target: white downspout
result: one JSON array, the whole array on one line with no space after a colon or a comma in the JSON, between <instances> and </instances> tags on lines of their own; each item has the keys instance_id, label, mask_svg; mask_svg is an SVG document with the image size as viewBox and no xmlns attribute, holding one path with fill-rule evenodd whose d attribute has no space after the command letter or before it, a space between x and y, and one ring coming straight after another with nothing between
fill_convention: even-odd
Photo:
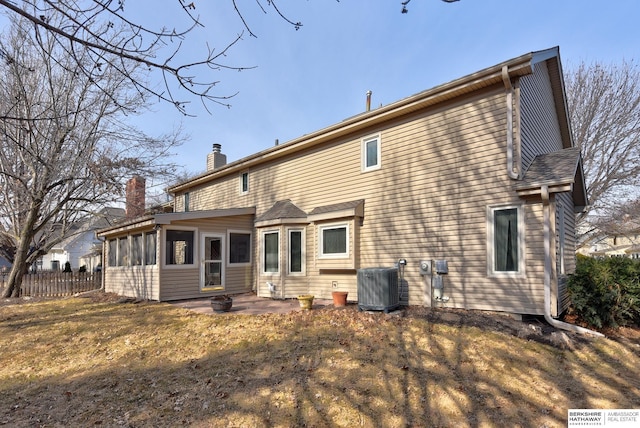
<instances>
[{"instance_id":1,"label":"white downspout","mask_svg":"<svg viewBox=\"0 0 640 428\"><path fill-rule=\"evenodd\" d=\"M506 92L507 123L507 168L508 176L512 179L519 179L519 173L513 169L514 161L513 123L513 99L514 89L511 83L507 66L502 66L502 77Z\"/></svg>"},{"instance_id":2,"label":"white downspout","mask_svg":"<svg viewBox=\"0 0 640 428\"><path fill-rule=\"evenodd\" d=\"M557 328L578 333L592 335L600 337L604 337L604 335L598 332L554 319L551 315L550 311L551 299L551 245L550 238L551 224L550 226L551 219L550 210L551 210L548 186L541 186L541 192L543 207L544 255L544 316L546 321L551 325Z\"/></svg>"}]
</instances>

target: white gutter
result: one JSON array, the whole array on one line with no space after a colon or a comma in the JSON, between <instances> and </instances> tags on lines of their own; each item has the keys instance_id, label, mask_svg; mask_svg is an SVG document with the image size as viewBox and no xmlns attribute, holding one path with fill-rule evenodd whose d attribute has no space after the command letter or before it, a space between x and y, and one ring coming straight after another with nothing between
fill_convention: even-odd
<instances>
[{"instance_id":1,"label":"white gutter","mask_svg":"<svg viewBox=\"0 0 640 428\"><path fill-rule=\"evenodd\" d=\"M551 301L551 245L550 238L551 224L550 226L551 219L550 210L551 210L548 186L545 185L541 187L541 193L543 204L543 220L544 242L544 316L546 321L554 327L561 329L578 333L592 335L600 337L606 337L598 332L554 319L551 315L550 311Z\"/></svg>"},{"instance_id":2,"label":"white gutter","mask_svg":"<svg viewBox=\"0 0 640 428\"><path fill-rule=\"evenodd\" d=\"M512 179L518 179L519 175L517 171L514 171L514 154L513 131L513 99L514 89L509 75L508 66L504 65L502 68L502 79L505 86L506 92L507 123L507 168L508 176Z\"/></svg>"}]
</instances>

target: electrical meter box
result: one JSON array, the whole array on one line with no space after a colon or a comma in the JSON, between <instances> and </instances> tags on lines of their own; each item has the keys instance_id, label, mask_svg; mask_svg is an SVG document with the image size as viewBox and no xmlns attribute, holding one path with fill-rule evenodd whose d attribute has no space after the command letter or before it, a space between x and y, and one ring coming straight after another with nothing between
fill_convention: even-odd
<instances>
[{"instance_id":1,"label":"electrical meter box","mask_svg":"<svg viewBox=\"0 0 640 428\"><path fill-rule=\"evenodd\" d=\"M436 260L435 263L435 270L437 274L447 274L448 272L448 264L446 260Z\"/></svg>"},{"instance_id":2,"label":"electrical meter box","mask_svg":"<svg viewBox=\"0 0 640 428\"><path fill-rule=\"evenodd\" d=\"M420 275L431 275L432 271L431 260L420 260L419 263L419 271Z\"/></svg>"}]
</instances>

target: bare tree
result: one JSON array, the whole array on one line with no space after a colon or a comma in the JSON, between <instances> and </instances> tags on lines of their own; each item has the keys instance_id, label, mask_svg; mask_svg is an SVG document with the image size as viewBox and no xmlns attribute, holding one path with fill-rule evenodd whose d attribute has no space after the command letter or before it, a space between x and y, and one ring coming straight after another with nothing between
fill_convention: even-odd
<instances>
[{"instance_id":1,"label":"bare tree","mask_svg":"<svg viewBox=\"0 0 640 428\"><path fill-rule=\"evenodd\" d=\"M0 39L0 68L3 78L0 84L0 252L13 262L4 296L18 296L22 279L31 264L72 233L74 227L122 193L123 182L134 173L150 176L171 173L173 166L167 163L168 152L180 142L178 134L152 138L126 124L126 115L144 108L144 100L137 95L135 81L144 82L146 69L139 63L125 64L127 60L102 53L102 64L96 63L94 53L90 48L75 47L72 55L61 46L55 35L39 26L28 25L23 17L15 17ZM66 17L53 13L47 20L52 25L60 26ZM126 76L109 65L119 61L128 71ZM122 36L118 31L109 32L115 40Z\"/></svg>"},{"instance_id":2,"label":"bare tree","mask_svg":"<svg viewBox=\"0 0 640 428\"><path fill-rule=\"evenodd\" d=\"M592 64L581 63L578 67L566 73L565 79L569 112L575 140L581 149L590 208L578 221L583 223L587 214L596 212L603 213L609 208L630 199L632 191L640 182L640 70L635 63L624 61L622 63L606 65L597 62Z\"/></svg>"},{"instance_id":3,"label":"bare tree","mask_svg":"<svg viewBox=\"0 0 640 428\"><path fill-rule=\"evenodd\" d=\"M194 47L188 44L190 34L195 28L204 26L200 17L196 12L196 2L187 0L162 1L162 7L175 7L178 14L185 16L190 24L181 30L172 26L152 28L133 21L128 16L125 0L0 0L0 5L10 15L22 17L47 36L57 48L50 54L59 53L76 59L75 70L89 75L94 67L108 67L139 92L140 97L169 102L184 114L188 113L187 108L191 97L199 98L207 109L210 102L228 106L228 100L235 94L219 94L214 91L218 82L210 71L231 70L241 70L252 67L233 66L227 63L227 55L232 47L242 39L243 33L238 34L222 47L217 49L209 44L203 47L198 59L188 62L181 62L177 58L185 43L187 51L194 52ZM162 89L158 90L147 82L138 80L137 72L141 65L162 74ZM256 0L256 4L265 13L269 7L297 30L303 24L288 19L278 8L275 0ZM236 12L250 35L254 36L235 0L230 0ZM180 98L179 90L185 91L188 97Z\"/></svg>"}]
</instances>

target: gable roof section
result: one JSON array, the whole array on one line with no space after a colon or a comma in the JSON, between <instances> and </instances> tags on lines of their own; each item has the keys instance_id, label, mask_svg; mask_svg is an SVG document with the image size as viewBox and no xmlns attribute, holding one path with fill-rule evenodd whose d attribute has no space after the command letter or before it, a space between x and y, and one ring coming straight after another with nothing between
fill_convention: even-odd
<instances>
[{"instance_id":1,"label":"gable roof section","mask_svg":"<svg viewBox=\"0 0 640 428\"><path fill-rule=\"evenodd\" d=\"M308 223L307 214L288 199L286 200L278 201L268 210L255 220L255 224L257 227L261 227L279 224Z\"/></svg>"},{"instance_id":2,"label":"gable roof section","mask_svg":"<svg viewBox=\"0 0 640 428\"><path fill-rule=\"evenodd\" d=\"M293 154L310 147L340 138L358 132L363 132L369 128L422 109L437 105L446 101L465 96L476 91L496 85L503 85L502 70L506 66L510 77L517 77L531 74L536 63L547 62L562 134L565 147L573 147L564 94L564 85L559 58L559 48L555 47L542 51L532 52L416 94L384 106L348 118L338 123L279 145L275 146L195 177L169 188L169 192L174 194L208 182L281 157Z\"/></svg>"},{"instance_id":3,"label":"gable roof section","mask_svg":"<svg viewBox=\"0 0 640 428\"><path fill-rule=\"evenodd\" d=\"M579 147L574 147L554 152L538 155L525 173L523 179L516 187L520 196L540 195L542 186L547 186L550 193L567 192L572 192L575 206L577 210L582 210L587 204L586 188L582 171L582 161Z\"/></svg>"}]
</instances>

